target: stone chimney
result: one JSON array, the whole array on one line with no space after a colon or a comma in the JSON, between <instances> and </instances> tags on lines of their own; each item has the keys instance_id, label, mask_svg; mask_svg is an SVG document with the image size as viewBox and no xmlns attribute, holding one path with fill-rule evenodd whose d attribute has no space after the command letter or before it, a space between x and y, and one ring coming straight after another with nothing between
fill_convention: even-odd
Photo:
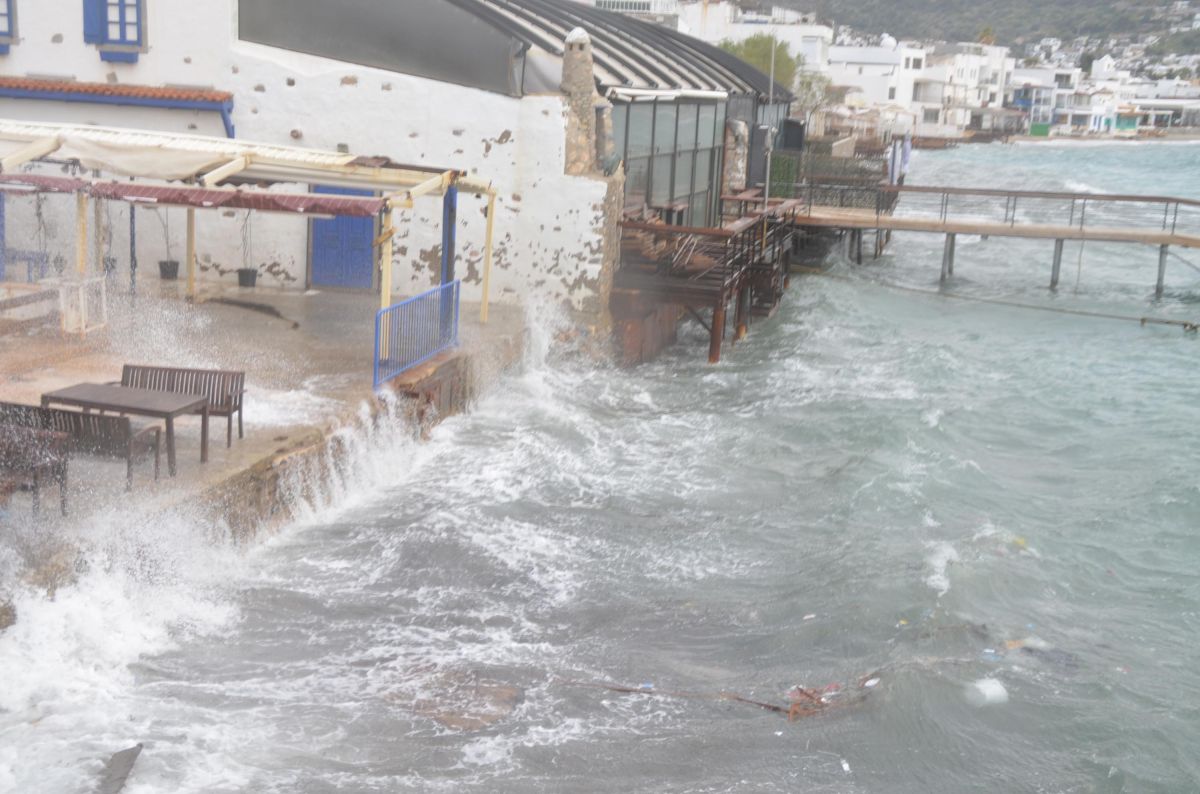
<instances>
[{"instance_id":1,"label":"stone chimney","mask_svg":"<svg viewBox=\"0 0 1200 794\"><path fill-rule=\"evenodd\" d=\"M596 172L597 138L597 109L604 101L595 91L594 65L590 36L581 28L575 28L566 36L563 60L561 88L566 97L567 122L566 129L566 157L565 172L569 175L586 175Z\"/></svg>"}]
</instances>

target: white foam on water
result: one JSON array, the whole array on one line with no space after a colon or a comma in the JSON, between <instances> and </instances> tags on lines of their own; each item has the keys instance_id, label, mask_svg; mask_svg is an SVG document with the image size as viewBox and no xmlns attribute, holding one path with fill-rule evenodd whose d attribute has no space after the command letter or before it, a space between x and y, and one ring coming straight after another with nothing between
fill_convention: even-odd
<instances>
[{"instance_id":1,"label":"white foam on water","mask_svg":"<svg viewBox=\"0 0 1200 794\"><path fill-rule=\"evenodd\" d=\"M248 555L231 542L227 531L185 511L163 512L136 502L91 517L87 526L59 528L70 550L62 563L73 573L52 595L28 585L10 586L5 593L17 609L18 621L0 635L0 704L0 789L32 794L90 790L95 785L103 759L162 730L155 723L175 707L144 691L134 666L141 660L164 654L197 637L222 632L238 622L237 588L264 545L252 546ZM421 449L392 399L378 422L364 404L357 425L336 432L345 455L329 451L286 483L298 519L282 533L282 542L308 524L324 522L368 499L421 459ZM235 729L187 714L178 748L164 747L139 759L139 774L161 782L143 791L241 790L251 778L230 757L259 740L268 727L251 718ZM14 566L22 556L9 547L4 555L6 580L19 582L24 574Z\"/></svg>"},{"instance_id":2,"label":"white foam on water","mask_svg":"<svg viewBox=\"0 0 1200 794\"><path fill-rule=\"evenodd\" d=\"M994 678L984 678L973 682L966 687L964 694L968 702L977 708L992 705L1001 705L1007 703L1009 699L1009 695L1002 682Z\"/></svg>"},{"instance_id":3,"label":"white foam on water","mask_svg":"<svg viewBox=\"0 0 1200 794\"><path fill-rule=\"evenodd\" d=\"M948 570L951 565L960 561L959 553L951 543L943 541L926 543L927 548L931 549L931 553L926 559L926 565L931 569L923 581L927 586L937 592L939 598L946 595L951 588Z\"/></svg>"}]
</instances>

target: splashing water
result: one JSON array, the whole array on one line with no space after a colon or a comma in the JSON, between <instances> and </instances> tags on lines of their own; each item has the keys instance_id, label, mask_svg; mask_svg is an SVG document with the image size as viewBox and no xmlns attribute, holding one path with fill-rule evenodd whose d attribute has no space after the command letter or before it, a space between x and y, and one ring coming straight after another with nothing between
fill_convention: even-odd
<instances>
[{"instance_id":1,"label":"splashing water","mask_svg":"<svg viewBox=\"0 0 1200 794\"><path fill-rule=\"evenodd\" d=\"M307 505L296 523L248 551L209 542L222 532L179 515L168 521L102 518L78 540L88 551L76 582L48 599L28 585L16 588L21 621L0 638L0 791L89 792L107 754L139 741L146 745L126 791L725 791L1194 790L1200 783L1196 760L1200 614L1200 484L1193 436L1200 417L1192 386L1197 341L1178 332L896 293L886 283L937 284L930 241L903 237L877 266L836 269L850 280L796 279L782 309L712 367L703 364L704 332L690 325L664 360L629 372L550 355L552 332L537 326L524 370L508 377L468 415L446 420L420 445L404 427L347 430L348 462L328 481L295 484ZM1200 148L1172 147L995 147L918 154L914 182L931 182L999 163L1032 186L1050 187L1065 174L1106 189L1141 172L1145 190L1182 192ZM960 258L958 289L1052 301L1040 285L1046 252L987 241ZM628 695L569 682L609 682L783 704L794 686L839 692L870 674L864 701L797 722L733 700ZM1079 301L1144 311L1148 292L1120 259L1092 251ZM1191 317L1192 284L1181 273L1156 311ZM988 708L973 708L964 694L981 681L992 697ZM5 547L6 582L23 555Z\"/></svg>"}]
</instances>

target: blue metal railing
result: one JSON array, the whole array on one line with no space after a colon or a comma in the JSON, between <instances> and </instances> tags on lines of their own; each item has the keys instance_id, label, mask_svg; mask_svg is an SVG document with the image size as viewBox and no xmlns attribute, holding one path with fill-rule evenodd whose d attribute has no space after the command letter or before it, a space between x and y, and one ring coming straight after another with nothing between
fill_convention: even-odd
<instances>
[{"instance_id":1,"label":"blue metal railing","mask_svg":"<svg viewBox=\"0 0 1200 794\"><path fill-rule=\"evenodd\" d=\"M460 281L456 280L378 311L376 317L374 360L374 384L377 389L382 384L458 343Z\"/></svg>"}]
</instances>

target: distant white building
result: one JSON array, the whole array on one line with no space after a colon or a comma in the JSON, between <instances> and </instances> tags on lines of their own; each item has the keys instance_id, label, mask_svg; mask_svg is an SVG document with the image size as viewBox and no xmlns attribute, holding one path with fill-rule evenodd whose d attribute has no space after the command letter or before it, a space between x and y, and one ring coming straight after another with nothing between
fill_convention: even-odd
<instances>
[{"instance_id":1,"label":"distant white building","mask_svg":"<svg viewBox=\"0 0 1200 794\"><path fill-rule=\"evenodd\" d=\"M915 82L926 67L927 53L925 49L889 42L893 46L854 47L838 46L830 48L829 75L835 85L849 88L857 103L865 107L878 107L898 106L908 109L913 102Z\"/></svg>"},{"instance_id":2,"label":"distant white building","mask_svg":"<svg viewBox=\"0 0 1200 794\"><path fill-rule=\"evenodd\" d=\"M806 70L828 72L829 49L833 42L834 32L830 26L817 23L816 16L774 6L770 13L756 13L743 10L736 3L724 1L718 2L678 2L678 10L681 30L704 41L715 44L726 40L740 42L757 35L774 35L778 41L787 44L791 54L801 56Z\"/></svg>"}]
</instances>

